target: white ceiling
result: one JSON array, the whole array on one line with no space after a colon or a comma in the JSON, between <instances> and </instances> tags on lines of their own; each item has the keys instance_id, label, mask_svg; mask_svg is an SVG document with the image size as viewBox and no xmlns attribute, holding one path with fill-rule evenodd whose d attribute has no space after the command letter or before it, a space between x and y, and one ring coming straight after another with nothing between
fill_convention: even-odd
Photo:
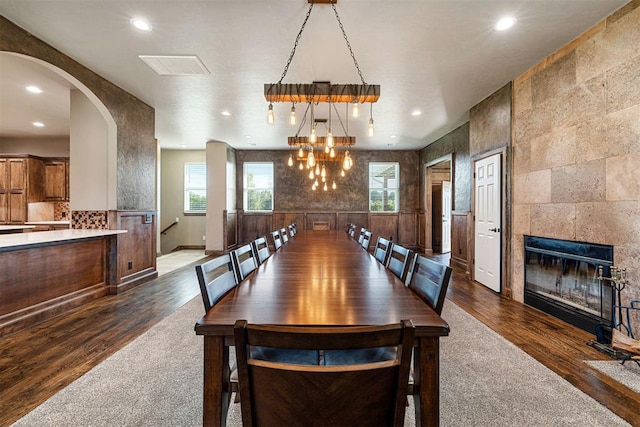
<instances>
[{"instance_id":1,"label":"white ceiling","mask_svg":"<svg viewBox=\"0 0 640 427\"><path fill-rule=\"evenodd\" d=\"M262 86L279 80L309 5L303 0L0 0L0 14L150 105L156 110L156 136L163 148L202 149L208 140L223 141L238 149L288 149L287 138L298 130L285 122L291 105L275 103L276 125L266 124L267 105ZM337 9L366 83L381 85L381 99L373 105L376 135L367 137L368 105L359 119L349 119L349 133L357 137L356 149L420 149L468 120L468 109L629 1L616 0L338 0ZM0 136L27 138L68 135L69 84L41 66L11 55L0 54ZM361 83L330 5L315 4L284 83L309 83L316 80L344 84ZM212 74L192 76L159 76L137 55L197 55ZM492 28L498 18L509 15L518 19L512 29L499 33ZM144 16L154 29L146 34L130 26L130 19ZM27 84L41 85L46 92L35 96L23 90ZM45 128L35 128L30 124L36 120L46 123ZM343 135L342 130L334 124L334 134ZM418 117L410 114L415 110L423 112ZM316 118L329 114L319 111ZM298 106L298 116L305 108Z\"/></svg>"}]
</instances>

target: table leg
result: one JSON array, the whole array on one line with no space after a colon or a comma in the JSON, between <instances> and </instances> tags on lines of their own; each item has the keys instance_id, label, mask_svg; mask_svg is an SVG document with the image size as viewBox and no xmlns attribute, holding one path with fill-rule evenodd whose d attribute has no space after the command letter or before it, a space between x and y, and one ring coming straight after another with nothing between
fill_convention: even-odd
<instances>
[{"instance_id":1,"label":"table leg","mask_svg":"<svg viewBox=\"0 0 640 427\"><path fill-rule=\"evenodd\" d=\"M224 337L218 336L204 336L204 371L203 394L203 426L225 426L229 402L229 357L228 348L224 344Z\"/></svg>"},{"instance_id":2,"label":"table leg","mask_svg":"<svg viewBox=\"0 0 640 427\"><path fill-rule=\"evenodd\" d=\"M425 337L419 338L414 361L414 383L418 388L419 393L414 395L416 426L439 426L439 337L435 337Z\"/></svg>"}]
</instances>

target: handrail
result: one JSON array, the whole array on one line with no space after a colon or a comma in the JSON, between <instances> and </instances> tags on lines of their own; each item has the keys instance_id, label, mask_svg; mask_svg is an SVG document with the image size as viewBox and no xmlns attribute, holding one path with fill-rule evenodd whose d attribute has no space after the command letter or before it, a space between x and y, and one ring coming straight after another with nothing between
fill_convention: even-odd
<instances>
[{"instance_id":1,"label":"handrail","mask_svg":"<svg viewBox=\"0 0 640 427\"><path fill-rule=\"evenodd\" d=\"M161 232L162 235L165 235L168 230L174 226L178 224L178 221L174 221L174 222L163 230Z\"/></svg>"}]
</instances>

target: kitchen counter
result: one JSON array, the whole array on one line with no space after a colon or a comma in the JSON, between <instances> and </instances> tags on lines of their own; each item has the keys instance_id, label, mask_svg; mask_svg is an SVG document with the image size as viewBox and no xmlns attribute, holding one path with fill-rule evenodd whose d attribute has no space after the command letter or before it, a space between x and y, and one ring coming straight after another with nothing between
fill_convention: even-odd
<instances>
[{"instance_id":1,"label":"kitchen counter","mask_svg":"<svg viewBox=\"0 0 640 427\"><path fill-rule=\"evenodd\" d=\"M69 226L70 225L70 221L66 220L67 221L33 221L25 222L26 225L65 225Z\"/></svg>"},{"instance_id":2,"label":"kitchen counter","mask_svg":"<svg viewBox=\"0 0 640 427\"><path fill-rule=\"evenodd\" d=\"M26 230L34 229L36 225L0 225L0 234L6 234L21 233L25 231Z\"/></svg>"},{"instance_id":3,"label":"kitchen counter","mask_svg":"<svg viewBox=\"0 0 640 427\"><path fill-rule=\"evenodd\" d=\"M0 236L0 252L30 247L41 246L54 243L109 236L126 233L126 230L104 230L82 229L65 229L63 230L46 231L35 233L27 233L4 235Z\"/></svg>"},{"instance_id":4,"label":"kitchen counter","mask_svg":"<svg viewBox=\"0 0 640 427\"><path fill-rule=\"evenodd\" d=\"M128 230L88 230L67 229L62 230L0 235L0 308L0 336L25 328L70 310L84 303L107 295L111 288L117 287L118 277L117 268L119 235L125 234Z\"/></svg>"}]
</instances>

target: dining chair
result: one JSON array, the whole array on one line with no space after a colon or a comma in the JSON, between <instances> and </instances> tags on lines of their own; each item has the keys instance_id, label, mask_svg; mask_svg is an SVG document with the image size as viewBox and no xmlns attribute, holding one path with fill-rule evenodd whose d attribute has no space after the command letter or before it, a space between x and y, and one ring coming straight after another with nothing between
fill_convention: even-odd
<instances>
[{"instance_id":1,"label":"dining chair","mask_svg":"<svg viewBox=\"0 0 640 427\"><path fill-rule=\"evenodd\" d=\"M405 283L407 273L411 259L412 251L397 244L393 244L390 251L387 262L386 267L391 271L404 283Z\"/></svg>"},{"instance_id":2,"label":"dining chair","mask_svg":"<svg viewBox=\"0 0 640 427\"><path fill-rule=\"evenodd\" d=\"M355 238L355 233L356 225L354 224L350 224L349 228L348 233L350 237Z\"/></svg>"},{"instance_id":3,"label":"dining chair","mask_svg":"<svg viewBox=\"0 0 640 427\"><path fill-rule=\"evenodd\" d=\"M254 240L251 244L253 248L254 252L258 265L262 265L270 256L270 251L268 245L266 236L262 236Z\"/></svg>"},{"instance_id":4,"label":"dining chair","mask_svg":"<svg viewBox=\"0 0 640 427\"><path fill-rule=\"evenodd\" d=\"M416 253L412 268L407 278L408 283L408 287L422 299L439 315L441 314L452 271L451 267L434 261Z\"/></svg>"},{"instance_id":5,"label":"dining chair","mask_svg":"<svg viewBox=\"0 0 640 427\"><path fill-rule=\"evenodd\" d=\"M372 426L403 426L407 393L407 385L415 328L409 319L396 324L376 326L322 327L282 326L248 324L246 320L237 320L234 328L243 426L274 425L324 426L343 425ZM284 348L301 350L336 349L364 349L382 346L395 348L395 355L392 360L354 365L306 366L255 359L250 351L253 346Z\"/></svg>"},{"instance_id":6,"label":"dining chair","mask_svg":"<svg viewBox=\"0 0 640 427\"><path fill-rule=\"evenodd\" d=\"M361 228L359 234L358 241L359 245L360 243L361 245L364 238L365 234L367 231L367 229L365 228Z\"/></svg>"},{"instance_id":7,"label":"dining chair","mask_svg":"<svg viewBox=\"0 0 640 427\"><path fill-rule=\"evenodd\" d=\"M245 279L247 276L257 268L258 264L254 251L251 244L246 244L232 251L231 252L232 259L236 272L238 283Z\"/></svg>"},{"instance_id":8,"label":"dining chair","mask_svg":"<svg viewBox=\"0 0 640 427\"><path fill-rule=\"evenodd\" d=\"M295 229L293 225L294 224L289 224L288 227L289 233L291 237L294 237L296 233Z\"/></svg>"},{"instance_id":9,"label":"dining chair","mask_svg":"<svg viewBox=\"0 0 640 427\"><path fill-rule=\"evenodd\" d=\"M391 248L393 244L390 240L379 236L377 240L376 244L374 248L374 256L381 264L386 266L388 258L391 253Z\"/></svg>"},{"instance_id":10,"label":"dining chair","mask_svg":"<svg viewBox=\"0 0 640 427\"><path fill-rule=\"evenodd\" d=\"M369 247L372 234L373 233L367 230L365 232L361 243L360 243L364 250L367 251Z\"/></svg>"},{"instance_id":11,"label":"dining chair","mask_svg":"<svg viewBox=\"0 0 640 427\"><path fill-rule=\"evenodd\" d=\"M274 243L274 247L276 251L282 247L282 241L279 230L276 230L271 232L272 238Z\"/></svg>"},{"instance_id":12,"label":"dining chair","mask_svg":"<svg viewBox=\"0 0 640 427\"><path fill-rule=\"evenodd\" d=\"M237 286L238 281L234 269L231 254L227 253L206 262L195 267L197 276L206 314L213 307L230 291ZM235 360L229 360L227 378L229 385L229 400L231 397L231 393L236 393L236 403L238 400L238 377Z\"/></svg>"},{"instance_id":13,"label":"dining chair","mask_svg":"<svg viewBox=\"0 0 640 427\"><path fill-rule=\"evenodd\" d=\"M206 262L195 267L205 310L207 312L229 291L237 285L238 281L233 265L231 255L227 253Z\"/></svg>"},{"instance_id":14,"label":"dining chair","mask_svg":"<svg viewBox=\"0 0 640 427\"><path fill-rule=\"evenodd\" d=\"M283 245L284 244L288 242L288 237L287 232L285 227L284 227L280 229L280 234L282 241Z\"/></svg>"}]
</instances>

